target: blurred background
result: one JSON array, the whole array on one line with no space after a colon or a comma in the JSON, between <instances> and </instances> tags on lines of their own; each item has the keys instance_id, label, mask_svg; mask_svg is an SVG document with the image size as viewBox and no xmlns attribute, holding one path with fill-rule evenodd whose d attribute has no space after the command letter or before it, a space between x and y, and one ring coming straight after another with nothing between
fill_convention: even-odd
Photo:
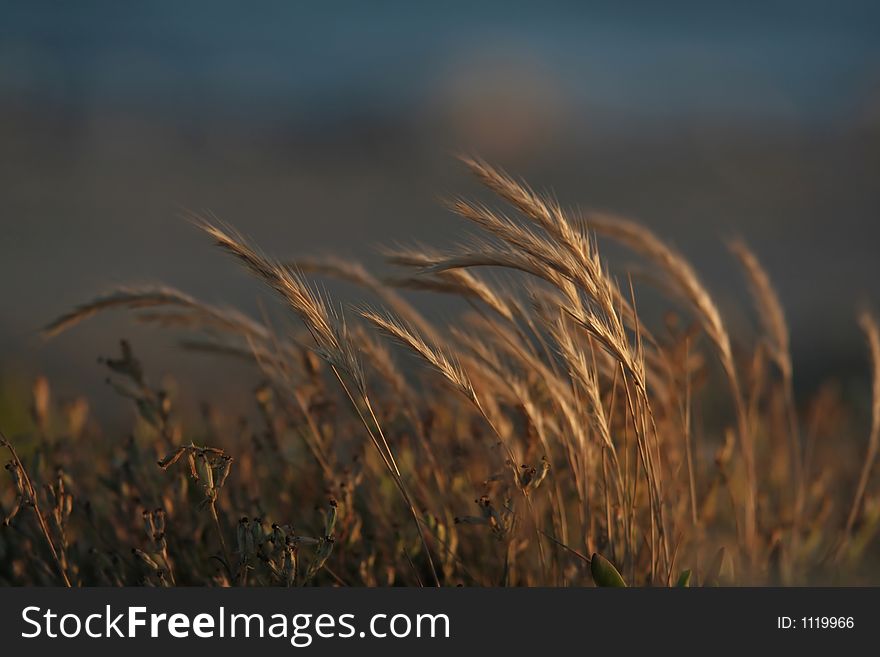
<instances>
[{"instance_id":1,"label":"blurred background","mask_svg":"<svg viewBox=\"0 0 880 657\"><path fill-rule=\"evenodd\" d=\"M238 394L254 374L181 352L170 334L150 333L122 315L101 317L47 344L36 335L41 326L70 307L120 283L164 282L209 300L261 313L259 287L180 217L184 210L207 211L233 224L275 256L335 252L383 269L375 247L393 242L450 244L464 229L437 201L445 194L478 192L452 154L475 153L557 195L564 206L597 207L645 221L689 256L740 336L752 323L745 286L723 242L739 235L762 257L780 292L792 326L796 376L807 391L821 378L835 378L867 392L869 362L853 315L860 303L880 303L877 217L880 204L880 4L873 2L600 3L416 2L0 2L0 397L11 400L16 383L45 372L60 396L87 393L95 401L107 395L96 356L115 354L118 337L129 337L155 376L169 371L197 392L216 387ZM444 299L423 297L429 312L441 312Z\"/></svg>"}]
</instances>

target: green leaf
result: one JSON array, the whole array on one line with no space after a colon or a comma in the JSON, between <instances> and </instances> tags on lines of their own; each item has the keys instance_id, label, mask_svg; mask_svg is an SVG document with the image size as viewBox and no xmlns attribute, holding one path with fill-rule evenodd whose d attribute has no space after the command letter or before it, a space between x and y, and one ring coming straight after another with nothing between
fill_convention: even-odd
<instances>
[{"instance_id":1,"label":"green leaf","mask_svg":"<svg viewBox=\"0 0 880 657\"><path fill-rule=\"evenodd\" d=\"M691 569L683 570L677 581L676 586L682 588L690 587Z\"/></svg>"},{"instance_id":2,"label":"green leaf","mask_svg":"<svg viewBox=\"0 0 880 657\"><path fill-rule=\"evenodd\" d=\"M594 553L591 558L591 573L596 586L603 587L627 587L625 581L615 567L605 558L598 553Z\"/></svg>"}]
</instances>

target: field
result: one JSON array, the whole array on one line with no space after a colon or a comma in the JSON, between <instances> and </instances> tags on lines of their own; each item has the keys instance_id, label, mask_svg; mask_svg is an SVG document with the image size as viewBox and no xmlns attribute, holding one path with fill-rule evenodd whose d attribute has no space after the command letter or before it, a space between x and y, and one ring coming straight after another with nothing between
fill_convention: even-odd
<instances>
[{"instance_id":1,"label":"field","mask_svg":"<svg viewBox=\"0 0 880 657\"><path fill-rule=\"evenodd\" d=\"M102 431L84 399L57 407L46 378L33 383L30 430L3 437L9 477L0 495L0 583L10 585L555 586L658 586L876 584L880 496L873 473L880 440L880 327L868 309L857 315L874 375L869 408L841 398L829 386L810 399L797 398L785 310L756 254L741 239L728 245L752 294L757 341L731 335L713 298L684 256L642 225L622 217L568 209L481 160L462 158L464 164L497 198L493 205L452 197L448 209L473 225L454 250L396 246L385 253L399 275L379 279L353 261L329 258L280 261L219 220L195 214L188 220L249 273L266 284L301 327L294 333L168 287L118 287L63 314L43 330L47 340L106 311L124 309L219 362L242 358L263 374L263 385L238 391L254 414L237 419L206 403L201 423L183 424L176 410L187 389L166 391L133 346L123 340L116 356L103 359L109 383L138 414L128 435ZM430 321L399 292L405 288L457 295L470 310L442 325ZM363 298L349 304L327 297L312 280L338 278L363 289ZM611 266L599 253L605 242L625 249L639 262L637 268ZM644 293L664 300L669 310L659 321L647 321L637 310Z\"/></svg>"}]
</instances>

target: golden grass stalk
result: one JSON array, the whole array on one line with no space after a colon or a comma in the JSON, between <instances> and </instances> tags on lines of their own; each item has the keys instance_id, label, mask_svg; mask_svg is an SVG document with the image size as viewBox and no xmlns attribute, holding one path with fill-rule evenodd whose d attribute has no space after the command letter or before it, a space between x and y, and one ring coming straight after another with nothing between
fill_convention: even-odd
<instances>
[{"instance_id":1,"label":"golden grass stalk","mask_svg":"<svg viewBox=\"0 0 880 657\"><path fill-rule=\"evenodd\" d=\"M264 339L268 336L265 328L234 309L217 307L201 302L178 290L165 286L147 286L133 287L123 286L102 294L62 315L46 325L42 331L43 336L49 338L54 337L99 313L119 309L137 310L177 308L188 314L178 316L180 320L195 324L215 326L246 336L248 335ZM152 318L162 322L163 317L157 314Z\"/></svg>"},{"instance_id":2,"label":"golden grass stalk","mask_svg":"<svg viewBox=\"0 0 880 657\"><path fill-rule=\"evenodd\" d=\"M767 273L754 253L743 240L734 240L728 246L739 262L745 274L767 340L769 344L771 357L779 369L783 379L783 386L789 434L792 486L794 491L793 528L793 539L796 546L803 506L805 493L803 453L795 399L792 362L790 348L789 328L782 305Z\"/></svg>"},{"instance_id":3,"label":"golden grass stalk","mask_svg":"<svg viewBox=\"0 0 880 657\"><path fill-rule=\"evenodd\" d=\"M536 193L523 182L518 182L504 172L479 159L464 156L460 158L473 174L490 189L507 201L525 216L538 224L574 255L582 257L590 251L589 238L568 220L558 203L547 199Z\"/></svg>"},{"instance_id":4,"label":"golden grass stalk","mask_svg":"<svg viewBox=\"0 0 880 657\"><path fill-rule=\"evenodd\" d=\"M739 262L746 276L758 313L758 317L763 327L771 348L771 355L786 379L790 379L792 369L789 342L789 331L783 308L778 296L765 270L754 253L742 239L731 241L729 247Z\"/></svg>"},{"instance_id":5,"label":"golden grass stalk","mask_svg":"<svg viewBox=\"0 0 880 657\"><path fill-rule=\"evenodd\" d=\"M479 300L503 318L512 322L514 312L512 306L514 302L510 295L501 293L472 272L462 269L451 269L439 272L432 276L421 274L386 278L385 283L396 287L457 295L470 299ZM443 259L439 253L421 249L390 249L385 251L387 258L394 263L423 269L430 268Z\"/></svg>"},{"instance_id":6,"label":"golden grass stalk","mask_svg":"<svg viewBox=\"0 0 880 657\"><path fill-rule=\"evenodd\" d=\"M473 246L426 269L427 273L464 267L493 265L507 267L530 273L555 286L567 301L563 310L621 364L625 376L635 384L637 400L631 400L630 409L651 499L652 542L657 530L667 559L669 551L665 527L661 485L659 444L656 433L653 450L648 443L648 425L653 423L648 399L640 327L634 311L605 270L592 239L566 216L557 203L547 201L516 181L475 160L464 160L477 176L535 224L542 232L537 232L483 205L457 199L449 203L452 211L482 228L505 246L499 248L484 244ZM625 324L627 318L635 334L635 347L630 343ZM586 296L587 304L583 304L577 289ZM656 564L652 557L652 571Z\"/></svg>"},{"instance_id":7,"label":"golden grass stalk","mask_svg":"<svg viewBox=\"0 0 880 657\"><path fill-rule=\"evenodd\" d=\"M242 237L231 231L197 218L193 222L215 240L216 244L240 260L248 269L282 296L303 322L318 346L318 352L330 365L369 434L371 441L388 469L410 512L422 543L435 584L439 586L439 581L417 512L391 449L373 410L366 388L366 382L362 366L344 324L323 299L310 289L301 276L290 268L262 254L246 243ZM354 385L372 419L379 438L375 435L340 372L346 375Z\"/></svg>"},{"instance_id":8,"label":"golden grass stalk","mask_svg":"<svg viewBox=\"0 0 880 657\"><path fill-rule=\"evenodd\" d=\"M406 326L404 322L387 314L382 314L368 309L361 312L361 316L391 337L416 353L426 362L439 372L451 385L471 401L478 404L476 392L470 379L459 362L447 354L439 347L430 345L410 327Z\"/></svg>"},{"instance_id":9,"label":"golden grass stalk","mask_svg":"<svg viewBox=\"0 0 880 657\"><path fill-rule=\"evenodd\" d=\"M757 545L757 514L758 484L755 451L744 399L731 346L730 338L719 311L712 298L691 266L683 256L656 236L650 229L634 222L605 214L592 213L584 217L586 224L598 234L614 239L654 262L656 266L668 276L679 294L692 306L705 332L715 347L727 379L734 405L747 479L747 489L744 507L744 530L746 546L753 555Z\"/></svg>"},{"instance_id":10,"label":"golden grass stalk","mask_svg":"<svg viewBox=\"0 0 880 657\"><path fill-rule=\"evenodd\" d=\"M297 272L262 254L249 245L243 238L232 230L195 218L194 223L214 239L215 243L243 263L251 272L281 295L303 322L315 341L319 354L331 364L345 372L359 387L363 387L363 373L358 359L345 335L346 328L338 316L321 296L311 289Z\"/></svg>"},{"instance_id":11,"label":"golden grass stalk","mask_svg":"<svg viewBox=\"0 0 880 657\"><path fill-rule=\"evenodd\" d=\"M360 286L375 294L380 300L421 331L432 338L436 336L433 326L409 303L386 284L368 271L361 263L332 256L326 256L320 259L312 258L299 258L284 265L296 271L330 277Z\"/></svg>"},{"instance_id":12,"label":"golden grass stalk","mask_svg":"<svg viewBox=\"0 0 880 657\"><path fill-rule=\"evenodd\" d=\"M542 570L546 570L545 554L538 520L530 499L523 487L519 485L517 466L518 459L510 443L502 433L488 411L484 400L480 399L469 377L458 361L448 355L439 347L428 345L425 340L408 327L395 318L364 309L360 314L378 328L417 354L443 376L451 385L471 402L489 426L502 445L507 455L507 463L513 475L513 480L518 490L522 493L531 514L542 566Z\"/></svg>"},{"instance_id":13,"label":"golden grass stalk","mask_svg":"<svg viewBox=\"0 0 880 657\"><path fill-rule=\"evenodd\" d=\"M849 539L861 509L865 494L880 447L880 327L875 316L866 311L860 315L859 322L866 336L868 342L872 366L872 416L871 427L867 449L853 501L848 517L845 530L845 543Z\"/></svg>"}]
</instances>

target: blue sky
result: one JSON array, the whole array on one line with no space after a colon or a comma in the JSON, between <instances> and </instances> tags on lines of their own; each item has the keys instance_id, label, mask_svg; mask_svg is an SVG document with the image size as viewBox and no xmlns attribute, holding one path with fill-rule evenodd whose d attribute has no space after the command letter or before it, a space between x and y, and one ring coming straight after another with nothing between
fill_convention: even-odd
<instances>
[{"instance_id":1,"label":"blue sky","mask_svg":"<svg viewBox=\"0 0 880 657\"><path fill-rule=\"evenodd\" d=\"M0 96L80 107L141 105L194 115L208 111L280 116L305 103L313 114L359 112L399 114L422 102L452 65L466 70L469 58L492 54L537 63L554 78L568 103L589 105L634 118L721 113L768 119L794 105L801 120L824 121L850 110L880 79L880 4L868 2L604 3L430 3L161 2L141 3L99 2L53 3L33 2L0 2Z\"/></svg>"}]
</instances>

